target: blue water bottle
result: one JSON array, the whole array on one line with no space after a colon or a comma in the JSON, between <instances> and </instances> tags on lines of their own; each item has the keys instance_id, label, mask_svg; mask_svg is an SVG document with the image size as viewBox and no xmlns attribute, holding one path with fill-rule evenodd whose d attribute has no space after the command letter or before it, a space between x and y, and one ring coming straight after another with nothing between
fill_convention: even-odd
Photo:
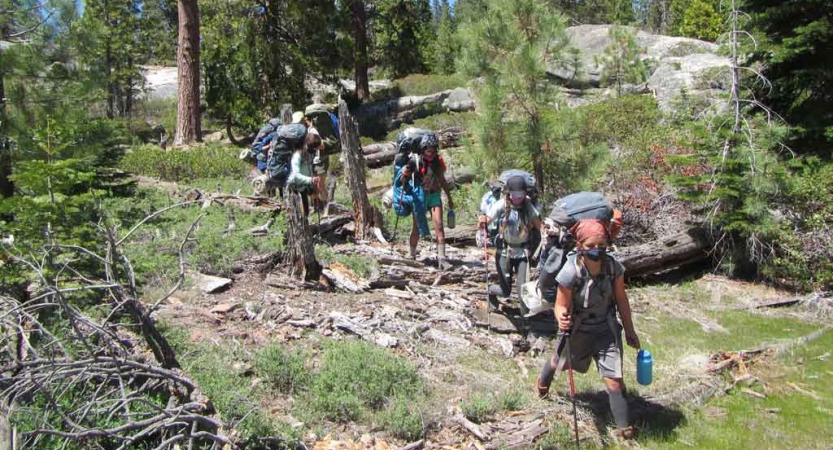
<instances>
[{"instance_id":1,"label":"blue water bottle","mask_svg":"<svg viewBox=\"0 0 833 450\"><path fill-rule=\"evenodd\" d=\"M447 212L447 227L450 229L454 229L456 225L456 215L454 210L450 209Z\"/></svg>"},{"instance_id":2,"label":"blue water bottle","mask_svg":"<svg viewBox=\"0 0 833 450\"><path fill-rule=\"evenodd\" d=\"M642 349L638 351L637 360L637 380L640 385L646 386L651 384L652 380L652 369L653 359L651 353L647 350Z\"/></svg>"}]
</instances>

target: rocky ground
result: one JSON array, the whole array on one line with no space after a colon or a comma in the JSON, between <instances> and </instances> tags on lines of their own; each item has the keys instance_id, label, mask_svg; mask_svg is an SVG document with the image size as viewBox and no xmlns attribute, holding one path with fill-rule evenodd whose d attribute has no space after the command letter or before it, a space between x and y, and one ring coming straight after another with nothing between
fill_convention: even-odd
<instances>
[{"instance_id":1,"label":"rocky ground","mask_svg":"<svg viewBox=\"0 0 833 450\"><path fill-rule=\"evenodd\" d=\"M191 288L170 299L159 312L161 321L188 330L192 343L237 344L256 349L273 340L297 346L325 337L340 339L352 336L375 343L413 361L434 392L435 408L425 420L430 424L426 440L418 444L433 448L524 448L551 438L553 426L571 430L572 416L565 382L557 380L554 389L558 393L548 400L532 399L532 385L538 370L553 350L555 329L551 312L529 320L520 319L513 305L506 305L502 313L486 314L484 251L473 246L459 245L448 250L456 269L446 273L436 271L432 245L421 243L421 257L415 262L404 259L387 245L350 242L331 246L336 254L350 254L377 260L378 268L365 280L342 265L333 263L325 273L346 283L341 289L323 290L317 285L287 278L278 268L263 274L251 267L219 289L197 278ZM650 284L630 290L637 329L667 315L683 316L699 325L705 335L729 333L715 317L723 311L752 311L756 314L770 314L771 306L792 298L782 291L708 275L693 278L699 296L710 299L699 303L679 294L670 296ZM745 356L734 353L712 354L691 347L675 361L659 361L657 376L667 378L629 398L636 423L663 419L672 429L683 420L682 408L697 407L711 397L722 393L726 380L717 373L739 361L743 365ZM406 444L359 424L329 424L317 434L311 431L305 440L318 448L386 448ZM607 404L601 384L593 375L580 380L579 429L583 440L597 444L608 442ZM459 403L474 392L495 392L518 386L529 394L530 401L519 411L505 411L477 425L462 416ZM818 314L807 299L796 299L794 304L805 305L789 312L802 320L818 323ZM291 404L292 399L273 399L269 402L276 415L286 420L288 412L282 405ZM633 368L629 366L626 380L634 384ZM650 347L652 336L646 332L642 341ZM628 349L627 361L634 356Z\"/></svg>"}]
</instances>

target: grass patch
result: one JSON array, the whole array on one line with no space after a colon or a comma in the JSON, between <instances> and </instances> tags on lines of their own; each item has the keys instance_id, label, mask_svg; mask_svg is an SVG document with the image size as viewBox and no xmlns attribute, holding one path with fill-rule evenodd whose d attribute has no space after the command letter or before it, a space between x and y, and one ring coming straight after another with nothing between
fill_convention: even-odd
<instances>
[{"instance_id":1,"label":"grass patch","mask_svg":"<svg viewBox=\"0 0 833 450\"><path fill-rule=\"evenodd\" d=\"M119 165L122 170L136 174L173 182L188 181L203 178L220 178L227 177L244 178L251 170L251 166L238 158L238 151L234 148L222 145L215 142L204 144L197 144L184 150L176 149L166 151L154 145L142 145L135 147L123 157Z\"/></svg>"},{"instance_id":2,"label":"grass patch","mask_svg":"<svg viewBox=\"0 0 833 450\"><path fill-rule=\"evenodd\" d=\"M808 449L829 449L829 440L823 437L833 429L833 386L828 381L833 370L833 358L818 358L827 353L833 344L833 332L827 332L822 338L783 354L777 360L751 367L753 374L761 380L768 391L766 399L757 399L737 391L709 403L709 408L688 414L687 421L670 436L663 439L651 433L650 424L645 424L646 432L638 439L644 448L656 449L699 448L722 449L750 448L765 449L785 448ZM766 327L783 320L758 317ZM789 386L790 382L811 394L799 392ZM782 325L773 329L776 334L783 333ZM748 323L745 319L737 321L737 325ZM752 333L757 334L758 326L753 326ZM764 392L759 386L752 389Z\"/></svg>"},{"instance_id":3,"label":"grass patch","mask_svg":"<svg viewBox=\"0 0 833 450\"><path fill-rule=\"evenodd\" d=\"M427 388L411 363L369 343L352 340L326 342L321 359L321 367L311 384L304 403L311 415L335 421L354 421L369 417L372 412L384 409L393 398L399 397L407 399L424 396L427 392ZM401 422L403 412L400 406L398 411L394 410L390 413Z\"/></svg>"},{"instance_id":4,"label":"grass patch","mask_svg":"<svg viewBox=\"0 0 833 450\"><path fill-rule=\"evenodd\" d=\"M369 277L378 266L378 264L374 259L370 259L359 255L348 255L336 254L329 245L315 245L315 252L316 258L321 264L328 265L337 262L343 265L359 276L365 278Z\"/></svg>"},{"instance_id":5,"label":"grass patch","mask_svg":"<svg viewBox=\"0 0 833 450\"><path fill-rule=\"evenodd\" d=\"M481 423L498 414L504 412L520 410L530 402L530 397L529 393L519 388L511 388L496 393L492 392L485 393L481 391L477 391L470 394L461 404L461 409L464 415L470 420L477 423Z\"/></svg>"},{"instance_id":6,"label":"grass patch","mask_svg":"<svg viewBox=\"0 0 833 450\"><path fill-rule=\"evenodd\" d=\"M182 357L181 361L187 373L197 381L202 392L209 397L225 423L229 424L244 438L262 437L279 435L279 429L254 400L260 397L248 377L234 368L234 363L242 357L232 349L208 345L200 345L192 352Z\"/></svg>"},{"instance_id":7,"label":"grass patch","mask_svg":"<svg viewBox=\"0 0 833 450\"><path fill-rule=\"evenodd\" d=\"M199 215L204 215L197 230L192 235L194 241L186 246L186 261L192 269L216 273L227 273L234 267L235 263L251 255L277 251L283 248L282 230L286 228L284 216L278 215L272 226L270 236L256 237L245 231L253 227L263 225L272 213L264 212L246 212L233 208L235 228L229 232L224 232L229 224L229 209L215 206L202 210L197 204L170 210L147 223L132 236L125 247L127 255L133 264L142 286L149 288L168 285L178 274L178 249L186 231ZM121 230L126 230L153 212L173 204L180 200L171 197L165 192L154 189L138 189L133 198L110 198L102 201L102 209L113 218Z\"/></svg>"},{"instance_id":8,"label":"grass patch","mask_svg":"<svg viewBox=\"0 0 833 450\"><path fill-rule=\"evenodd\" d=\"M253 364L255 373L266 381L267 385L279 392L290 394L307 386L312 378L311 369L306 366L308 355L298 350L290 352L277 343L270 343L255 352Z\"/></svg>"}]
</instances>

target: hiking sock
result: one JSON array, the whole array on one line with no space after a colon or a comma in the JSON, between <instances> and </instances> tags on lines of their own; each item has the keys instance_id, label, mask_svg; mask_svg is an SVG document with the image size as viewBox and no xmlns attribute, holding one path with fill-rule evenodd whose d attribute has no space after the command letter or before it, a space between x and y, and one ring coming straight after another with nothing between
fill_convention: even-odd
<instances>
[{"instance_id":1,"label":"hiking sock","mask_svg":"<svg viewBox=\"0 0 833 450\"><path fill-rule=\"evenodd\" d=\"M413 260L416 260L417 256L417 247L415 246L410 246L409 251L409 258Z\"/></svg>"},{"instance_id":2,"label":"hiking sock","mask_svg":"<svg viewBox=\"0 0 833 450\"><path fill-rule=\"evenodd\" d=\"M445 243L437 243L438 263L438 267L442 270L446 269L449 266L446 260L445 249Z\"/></svg>"},{"instance_id":3,"label":"hiking sock","mask_svg":"<svg viewBox=\"0 0 833 450\"><path fill-rule=\"evenodd\" d=\"M622 392L615 392L608 390L610 405L617 428L624 428L628 427L628 406Z\"/></svg>"}]
</instances>

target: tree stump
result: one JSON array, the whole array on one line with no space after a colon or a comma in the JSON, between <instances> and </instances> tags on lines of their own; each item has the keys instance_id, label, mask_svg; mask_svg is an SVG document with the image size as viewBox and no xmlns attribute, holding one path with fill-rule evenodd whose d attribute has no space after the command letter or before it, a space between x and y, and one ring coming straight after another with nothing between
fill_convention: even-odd
<instances>
[{"instance_id":1,"label":"tree stump","mask_svg":"<svg viewBox=\"0 0 833 450\"><path fill-rule=\"evenodd\" d=\"M339 98L339 126L342 148L342 158L344 166L344 176L351 194L354 217L356 226L355 231L355 240L365 240L373 236L373 227L382 225L376 222L380 214L370 203L367 194L365 171L365 162L358 136L358 126L348 109L346 102Z\"/></svg>"},{"instance_id":2,"label":"tree stump","mask_svg":"<svg viewBox=\"0 0 833 450\"><path fill-rule=\"evenodd\" d=\"M301 195L288 189L286 196L286 208L288 224L287 237L287 255L285 262L290 276L308 281L317 281L321 273L321 265L317 262L314 252L314 244L307 218L304 214Z\"/></svg>"},{"instance_id":3,"label":"tree stump","mask_svg":"<svg viewBox=\"0 0 833 450\"><path fill-rule=\"evenodd\" d=\"M287 103L281 106L280 115L281 113L281 124L288 124L292 123L292 119L293 109L291 104Z\"/></svg>"}]
</instances>

